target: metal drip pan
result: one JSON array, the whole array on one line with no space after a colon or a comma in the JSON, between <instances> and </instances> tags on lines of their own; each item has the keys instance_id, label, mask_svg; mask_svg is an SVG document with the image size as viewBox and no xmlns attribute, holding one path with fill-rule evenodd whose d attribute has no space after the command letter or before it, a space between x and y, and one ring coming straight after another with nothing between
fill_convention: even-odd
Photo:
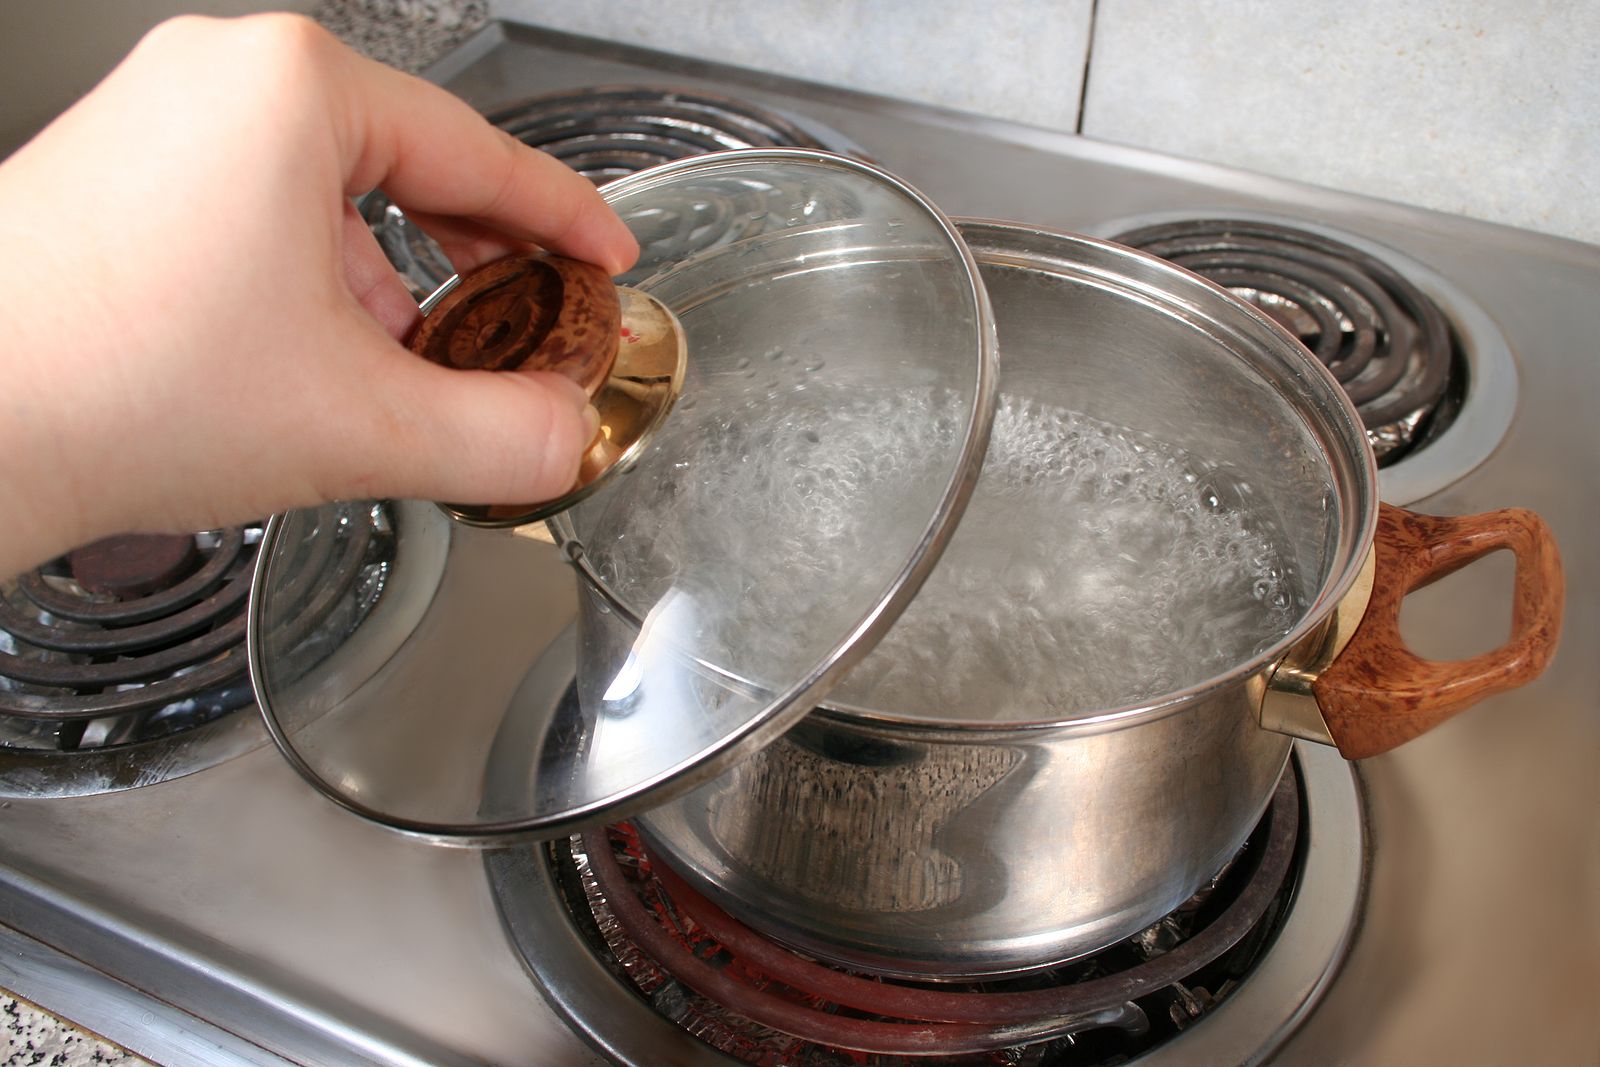
<instances>
[{"instance_id":1,"label":"metal drip pan","mask_svg":"<svg viewBox=\"0 0 1600 1067\"><path fill-rule=\"evenodd\" d=\"M1358 911L1364 882L1362 806L1352 768L1329 749L1300 744L1296 749L1306 809L1301 826L1303 864L1295 881L1288 913L1272 942L1240 985L1190 1027L1131 1062L1162 1067L1199 1063L1258 1063L1288 1038L1316 1002L1342 962ZM526 967L556 1012L599 1051L626 1067L670 1062L709 1067L740 1062L705 1044L668 1019L618 977L574 920L549 854L542 849L523 847L490 853L484 858L491 888L506 931Z\"/></svg>"}]
</instances>

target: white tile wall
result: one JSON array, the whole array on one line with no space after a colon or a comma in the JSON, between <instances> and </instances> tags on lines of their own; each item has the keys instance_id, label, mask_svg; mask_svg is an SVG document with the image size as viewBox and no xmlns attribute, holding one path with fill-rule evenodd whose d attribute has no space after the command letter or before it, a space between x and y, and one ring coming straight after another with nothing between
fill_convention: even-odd
<instances>
[{"instance_id":1,"label":"white tile wall","mask_svg":"<svg viewBox=\"0 0 1600 1067\"><path fill-rule=\"evenodd\" d=\"M491 14L592 36L864 90L1063 129L1076 127L1092 0L987 0L765 0L747 3L674 0L491 0Z\"/></svg>"},{"instance_id":2,"label":"white tile wall","mask_svg":"<svg viewBox=\"0 0 1600 1067\"><path fill-rule=\"evenodd\" d=\"M1083 133L1600 243L1600 3L1496 0L1348 0L1296 3L1285 0L1099 0Z\"/></svg>"},{"instance_id":3,"label":"white tile wall","mask_svg":"<svg viewBox=\"0 0 1600 1067\"><path fill-rule=\"evenodd\" d=\"M1097 0L1083 132L1100 137L1600 243L1600 2L1581 0ZM576 32L1069 130L1077 127L1091 0L930 0L769 0L757 4L680 0L490 0L493 14Z\"/></svg>"}]
</instances>

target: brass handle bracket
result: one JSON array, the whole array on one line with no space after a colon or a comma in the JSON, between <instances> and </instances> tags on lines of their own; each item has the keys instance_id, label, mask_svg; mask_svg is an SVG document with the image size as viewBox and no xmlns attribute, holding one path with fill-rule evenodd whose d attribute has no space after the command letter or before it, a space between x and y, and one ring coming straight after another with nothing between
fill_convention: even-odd
<instances>
[{"instance_id":1,"label":"brass handle bracket","mask_svg":"<svg viewBox=\"0 0 1600 1067\"><path fill-rule=\"evenodd\" d=\"M1314 632L1292 647L1277 664L1267 682L1259 713L1260 726L1268 730L1327 745L1336 745L1335 740L1318 703L1314 688L1318 679L1350 642L1364 617L1372 595L1376 568L1376 552L1370 550L1355 581L1329 618Z\"/></svg>"}]
</instances>

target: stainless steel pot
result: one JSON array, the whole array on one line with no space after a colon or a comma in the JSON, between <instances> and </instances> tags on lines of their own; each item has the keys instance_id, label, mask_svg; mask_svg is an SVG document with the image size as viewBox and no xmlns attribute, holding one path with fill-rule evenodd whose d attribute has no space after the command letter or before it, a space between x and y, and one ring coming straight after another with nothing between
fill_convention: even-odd
<instances>
[{"instance_id":1,"label":"stainless steel pot","mask_svg":"<svg viewBox=\"0 0 1600 1067\"><path fill-rule=\"evenodd\" d=\"M1284 639L1213 679L1131 706L999 724L949 708L927 717L848 703L848 685L773 745L698 788L639 817L638 824L659 856L738 918L816 955L848 965L912 976L984 975L1033 968L1093 951L1141 929L1195 893L1239 849L1279 782L1294 734L1335 743L1352 759L1390 748L1484 696L1528 681L1542 670L1554 650L1564 599L1559 560L1548 531L1535 515L1514 510L1466 519L1433 519L1378 505L1375 470L1360 423L1336 383L1281 329L1222 289L1161 261L1095 240L999 223L967 222L960 229L980 264L999 328L1003 392L1041 399L1154 435L1248 474L1252 493L1297 548L1305 612ZM1398 607L1406 592L1500 547L1518 556L1513 635L1505 647L1463 663L1431 663L1410 655L1398 637ZM594 580L580 592L580 692L612 685L640 632L623 606ZM711 671L707 686L737 684Z\"/></svg>"}]
</instances>

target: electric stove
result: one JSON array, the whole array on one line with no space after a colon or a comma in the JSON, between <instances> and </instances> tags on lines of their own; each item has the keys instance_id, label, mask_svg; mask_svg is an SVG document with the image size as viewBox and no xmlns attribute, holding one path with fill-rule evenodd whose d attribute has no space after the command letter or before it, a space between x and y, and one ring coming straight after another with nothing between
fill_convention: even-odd
<instances>
[{"instance_id":1,"label":"electric stove","mask_svg":"<svg viewBox=\"0 0 1600 1067\"><path fill-rule=\"evenodd\" d=\"M1600 249L1584 244L1029 127L519 26L492 24L428 73L518 136L543 145L599 182L665 158L736 144L806 143L869 156L955 215L1000 218L1123 240L1213 277L1285 324L1346 383L1366 419L1386 500L1445 515L1524 505L1544 516L1565 548L1570 595L1563 647L1544 678L1491 700L1396 752L1354 765L1303 743L1265 823L1209 891L1111 953L989 989L889 988L975 1063L1592 1064L1600 1054L1600 925L1593 906L1600 881L1600 667L1592 531L1600 516L1592 401L1600 392ZM692 958L827 1018L856 999L875 1015L888 984L870 975L812 987L817 961L771 955L681 888L649 881L651 859L626 828L484 853L440 847L367 824L316 796L269 744L238 675L237 598L259 530L249 527L79 553L4 585L0 627L0 984L162 1064L663 1064L916 1063L905 1033L836 1025L836 1046L786 1035L787 1005L750 1023L746 992L720 1004L696 963L657 958L658 929ZM1510 568L1492 557L1408 599L1402 625L1417 651L1440 658L1475 654L1505 639ZM307 631L336 635L355 620L328 615L324 591L361 587L356 604L382 603L386 529L377 515L356 517L303 596ZM446 270L399 212L375 197L362 207L416 292ZM738 211L662 219L660 240L724 241ZM1227 940L1231 943L1183 974L1148 968L1158 962Z\"/></svg>"}]
</instances>

